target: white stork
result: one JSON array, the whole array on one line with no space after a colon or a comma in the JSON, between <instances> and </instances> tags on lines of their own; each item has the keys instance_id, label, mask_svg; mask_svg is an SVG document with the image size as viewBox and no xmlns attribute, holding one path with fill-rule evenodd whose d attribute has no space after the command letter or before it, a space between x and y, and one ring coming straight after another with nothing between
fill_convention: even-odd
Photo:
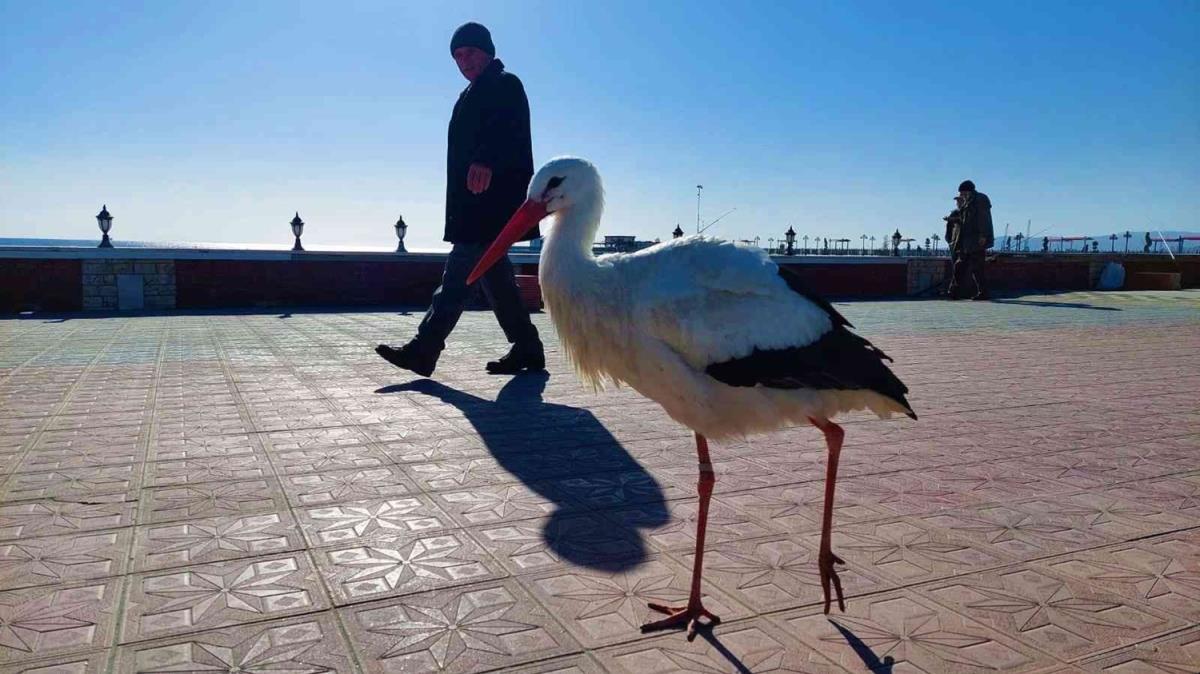
<instances>
[{"instance_id":1,"label":"white stork","mask_svg":"<svg viewBox=\"0 0 1200 674\"><path fill-rule=\"evenodd\" d=\"M690 640L702 616L715 623L720 620L703 607L700 592L707 512L715 479L706 441L773 430L789 423L810 423L823 432L829 450L818 566L828 614L831 580L841 609L845 605L835 565L843 563L830 548L833 494L844 431L830 419L840 412L865 409L885 418L896 412L917 418L905 397L908 388L882 362L890 357L847 328L852 327L828 302L805 290L794 274L775 265L763 251L699 236L676 239L634 253L594 256L591 249L603 209L603 186L596 168L585 160L567 157L551 160L533 177L526 199L468 278L471 284L528 230L552 213L555 219L542 248L539 277L544 299L561 341L578 374L596 387L624 383L661 405L671 417L694 431L699 461L699 504L694 569L687 607L649 606L668 617L642 626L644 631L687 624Z\"/></svg>"}]
</instances>

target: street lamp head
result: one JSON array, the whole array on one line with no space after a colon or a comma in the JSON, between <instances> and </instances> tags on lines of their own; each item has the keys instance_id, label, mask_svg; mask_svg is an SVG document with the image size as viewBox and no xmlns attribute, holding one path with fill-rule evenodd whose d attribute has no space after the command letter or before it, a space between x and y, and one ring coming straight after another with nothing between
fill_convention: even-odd
<instances>
[{"instance_id":1,"label":"street lamp head","mask_svg":"<svg viewBox=\"0 0 1200 674\"><path fill-rule=\"evenodd\" d=\"M395 233L399 241L403 242L405 238L408 227L400 215L394 226Z\"/></svg>"},{"instance_id":2,"label":"street lamp head","mask_svg":"<svg viewBox=\"0 0 1200 674\"><path fill-rule=\"evenodd\" d=\"M290 223L291 229L295 237L299 238L302 234L305 223L301 219L297 211L295 216Z\"/></svg>"},{"instance_id":3,"label":"street lamp head","mask_svg":"<svg viewBox=\"0 0 1200 674\"><path fill-rule=\"evenodd\" d=\"M680 238L685 234L681 228L678 223L676 227L672 233L673 238Z\"/></svg>"},{"instance_id":4,"label":"street lamp head","mask_svg":"<svg viewBox=\"0 0 1200 674\"><path fill-rule=\"evenodd\" d=\"M100 230L103 234L107 234L110 231L113 219L111 215L107 210L106 205L103 205L100 213L96 216Z\"/></svg>"},{"instance_id":5,"label":"street lamp head","mask_svg":"<svg viewBox=\"0 0 1200 674\"><path fill-rule=\"evenodd\" d=\"M785 238L789 244L794 244L796 236L794 229L790 225L788 229L785 233Z\"/></svg>"}]
</instances>

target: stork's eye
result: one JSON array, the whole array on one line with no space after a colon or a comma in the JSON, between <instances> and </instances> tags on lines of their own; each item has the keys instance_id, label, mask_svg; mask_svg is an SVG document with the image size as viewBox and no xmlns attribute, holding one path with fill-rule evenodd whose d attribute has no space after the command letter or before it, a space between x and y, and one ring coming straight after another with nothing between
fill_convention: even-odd
<instances>
[{"instance_id":1,"label":"stork's eye","mask_svg":"<svg viewBox=\"0 0 1200 674\"><path fill-rule=\"evenodd\" d=\"M563 177L559 177L555 176L549 181L547 185L547 190L553 189L559 187L562 183L564 179Z\"/></svg>"}]
</instances>

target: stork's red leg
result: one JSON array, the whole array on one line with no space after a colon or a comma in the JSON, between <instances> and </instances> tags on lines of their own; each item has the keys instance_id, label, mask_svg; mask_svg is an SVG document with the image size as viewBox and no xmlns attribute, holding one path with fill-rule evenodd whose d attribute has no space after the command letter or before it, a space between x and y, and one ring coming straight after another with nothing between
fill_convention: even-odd
<instances>
[{"instance_id":1,"label":"stork's red leg","mask_svg":"<svg viewBox=\"0 0 1200 674\"><path fill-rule=\"evenodd\" d=\"M719 618L703 607L701 599L702 568L709 503L715 482L715 476L709 456L707 441L705 437L697 433L695 434L699 464L699 478L697 487L699 496L695 556L691 586L688 604L683 607L670 607L654 603L649 603L649 609L668 614L666 618L656 621L647 622L640 629L644 632L686 625L688 629L687 640L694 640L700 617L707 617L712 625L720 622Z\"/></svg>"},{"instance_id":2,"label":"stork's red leg","mask_svg":"<svg viewBox=\"0 0 1200 674\"><path fill-rule=\"evenodd\" d=\"M839 609L844 612L845 606L841 581L833 564L844 564L843 560L831 552L831 535L834 495L839 458L844 436L843 428L831 421L810 418L810 422L825 434L828 452L822 525L818 563L824 599L824 613L829 614L831 605L830 585L831 581L838 601Z\"/></svg>"}]
</instances>

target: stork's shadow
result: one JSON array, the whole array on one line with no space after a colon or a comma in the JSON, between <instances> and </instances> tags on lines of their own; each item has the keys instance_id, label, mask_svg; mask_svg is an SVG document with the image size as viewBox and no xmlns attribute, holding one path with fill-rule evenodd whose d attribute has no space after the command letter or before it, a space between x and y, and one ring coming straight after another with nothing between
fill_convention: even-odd
<instances>
[{"instance_id":1,"label":"stork's shadow","mask_svg":"<svg viewBox=\"0 0 1200 674\"><path fill-rule=\"evenodd\" d=\"M524 485L557 507L543 525L542 537L546 545L562 560L584 567L608 571L632 569L646 560L646 548L640 529L661 527L670 520L661 486L588 410L544 401L543 395L549 376L545 372L517 375L501 389L494 402L427 379L379 388L376 393L415 392L434 397L461 410L495 460ZM595 512L585 498L572 498L565 484L617 474L622 484L637 484L637 523Z\"/></svg>"}]
</instances>

